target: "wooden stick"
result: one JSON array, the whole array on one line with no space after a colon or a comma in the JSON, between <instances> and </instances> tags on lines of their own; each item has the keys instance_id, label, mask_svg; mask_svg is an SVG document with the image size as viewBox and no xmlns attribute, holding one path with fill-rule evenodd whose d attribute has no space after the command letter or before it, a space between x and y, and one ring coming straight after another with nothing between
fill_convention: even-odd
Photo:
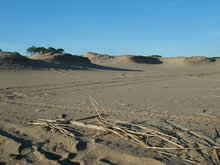
<instances>
[{"instance_id":1,"label":"wooden stick","mask_svg":"<svg viewBox=\"0 0 220 165\"><path fill-rule=\"evenodd\" d=\"M91 116L78 119L76 121L86 120L93 119L99 117L98 115L95 115ZM100 114L101 116L105 114Z\"/></svg>"},{"instance_id":2,"label":"wooden stick","mask_svg":"<svg viewBox=\"0 0 220 165\"><path fill-rule=\"evenodd\" d=\"M184 147L174 142L163 137L159 135L154 135L156 136L174 145L178 147L179 148L184 148Z\"/></svg>"},{"instance_id":3,"label":"wooden stick","mask_svg":"<svg viewBox=\"0 0 220 165\"><path fill-rule=\"evenodd\" d=\"M217 160L218 164L220 164L220 162L218 154L215 148L213 151L213 152Z\"/></svg>"},{"instance_id":4,"label":"wooden stick","mask_svg":"<svg viewBox=\"0 0 220 165\"><path fill-rule=\"evenodd\" d=\"M86 127L87 128L94 129L102 131L106 131L106 129L101 126L90 124L86 124L81 122L75 121L70 121L70 124L75 125L81 127Z\"/></svg>"},{"instance_id":5,"label":"wooden stick","mask_svg":"<svg viewBox=\"0 0 220 165\"><path fill-rule=\"evenodd\" d=\"M162 151L157 151L160 153L172 156L179 157L175 154ZM200 164L194 161L184 158L181 157L182 160L183 158L183 160L197 165L201 165Z\"/></svg>"},{"instance_id":6,"label":"wooden stick","mask_svg":"<svg viewBox=\"0 0 220 165\"><path fill-rule=\"evenodd\" d=\"M173 123L169 122L166 120L166 123L170 124L170 125L179 129L187 132L194 136L198 137L198 138L206 140L207 142L213 145L214 144L216 146L218 146L215 141L208 137L204 135L201 135L197 133L196 132L191 130L187 128L185 128L181 126L177 125L179 126L174 125Z\"/></svg>"},{"instance_id":7,"label":"wooden stick","mask_svg":"<svg viewBox=\"0 0 220 165\"><path fill-rule=\"evenodd\" d=\"M142 142L138 139L132 135L126 132L126 131L119 127L115 127L113 128L121 131L129 137L133 139L135 141L145 146L146 147L148 146L146 144Z\"/></svg>"},{"instance_id":8,"label":"wooden stick","mask_svg":"<svg viewBox=\"0 0 220 165\"><path fill-rule=\"evenodd\" d=\"M92 104L92 105L94 108L94 109L96 112L99 118L99 119L104 120L104 119L100 114L96 104L98 102L94 101L96 100L94 99L90 96L90 100Z\"/></svg>"},{"instance_id":9,"label":"wooden stick","mask_svg":"<svg viewBox=\"0 0 220 165\"><path fill-rule=\"evenodd\" d=\"M127 124L138 127L144 130L146 130L157 133L158 134L163 135L174 139L178 139L177 138L169 135L155 130L148 128L138 125L134 124L124 121L116 121L114 122L125 124Z\"/></svg>"}]
</instances>

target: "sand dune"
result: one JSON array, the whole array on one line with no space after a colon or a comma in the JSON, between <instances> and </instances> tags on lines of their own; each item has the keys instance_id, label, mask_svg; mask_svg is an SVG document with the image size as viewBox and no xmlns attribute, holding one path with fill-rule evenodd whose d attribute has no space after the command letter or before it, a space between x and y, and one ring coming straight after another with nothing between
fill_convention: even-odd
<instances>
[{"instance_id":1,"label":"sand dune","mask_svg":"<svg viewBox=\"0 0 220 165\"><path fill-rule=\"evenodd\" d=\"M163 61L166 64L183 64L181 65L188 64L205 64L212 63L216 61L214 58L211 58L199 56L195 56L191 57L176 57L164 58L160 58L162 62Z\"/></svg>"},{"instance_id":2,"label":"sand dune","mask_svg":"<svg viewBox=\"0 0 220 165\"><path fill-rule=\"evenodd\" d=\"M153 64L160 64L162 63L159 58L150 57L144 56L124 55L118 56L112 56L104 54L100 54L91 52L88 52L84 54L84 58L85 57L89 58L92 62L97 63L110 63L114 64L133 63Z\"/></svg>"},{"instance_id":3,"label":"sand dune","mask_svg":"<svg viewBox=\"0 0 220 165\"><path fill-rule=\"evenodd\" d=\"M12 52L0 52L0 69L20 69L37 67L34 61L31 60L26 57L19 54L20 53Z\"/></svg>"},{"instance_id":4,"label":"sand dune","mask_svg":"<svg viewBox=\"0 0 220 165\"><path fill-rule=\"evenodd\" d=\"M70 67L63 65L61 65L54 63L46 61L38 60L34 60L15 52L0 52L0 69L17 69L15 70L24 69L48 69L52 68L57 69L67 69Z\"/></svg>"},{"instance_id":5,"label":"sand dune","mask_svg":"<svg viewBox=\"0 0 220 165\"><path fill-rule=\"evenodd\" d=\"M120 68L107 66L102 65L94 64L86 57L78 56L79 55L74 55L63 53L58 53L54 54L48 53L46 54L35 54L29 57L30 59L34 60L38 60L52 63L59 64L63 66L67 66L72 68L70 69L78 69L91 70L95 69L96 70L106 70L123 71L129 71L129 70L129 69L124 68ZM138 70L131 70L130 71L140 71Z\"/></svg>"},{"instance_id":6,"label":"sand dune","mask_svg":"<svg viewBox=\"0 0 220 165\"><path fill-rule=\"evenodd\" d=\"M202 57L197 56L193 57L183 57L163 58L143 56L126 55L116 56L112 56L104 54L100 54L89 52L85 53L83 57L81 56L73 55L65 53L59 53L53 54L49 53L45 54L35 54L29 57L23 56L18 53L14 52L0 52L0 69L25 69L29 68L36 69L47 69L51 68L60 69L91 69L114 70L121 70L121 68L108 67L104 65L119 64L167 64L171 66L174 65L182 65L207 64L219 61L214 58Z\"/></svg>"},{"instance_id":7,"label":"sand dune","mask_svg":"<svg viewBox=\"0 0 220 165\"><path fill-rule=\"evenodd\" d=\"M104 63L113 64L127 64L131 63L152 64L163 64L161 63L168 64L184 65L188 64L203 64L212 63L216 61L216 59L215 58L211 58L199 56L187 57L181 57L163 58L155 57L143 56L125 55L116 56L112 56L104 54L100 54L91 52L88 52L84 54L84 58L85 57L89 58L92 62L100 64L106 64Z\"/></svg>"},{"instance_id":8,"label":"sand dune","mask_svg":"<svg viewBox=\"0 0 220 165\"><path fill-rule=\"evenodd\" d=\"M17 62L20 63L24 63L28 61L29 61L29 59L23 56L18 53L14 52L0 52L0 61L1 63L5 63L12 64Z\"/></svg>"},{"instance_id":9,"label":"sand dune","mask_svg":"<svg viewBox=\"0 0 220 165\"><path fill-rule=\"evenodd\" d=\"M109 66L95 64L91 63L89 59L84 57L63 53L49 54L51 53L43 54L35 54L29 57L23 56L18 53L8 52L1 52L0 57L0 69L17 69L15 70L22 69L58 69L79 70L102 70L123 71L139 71L141 70L136 70L132 69L132 70L124 68L113 67Z\"/></svg>"},{"instance_id":10,"label":"sand dune","mask_svg":"<svg viewBox=\"0 0 220 165\"><path fill-rule=\"evenodd\" d=\"M76 55L73 55L65 53L59 53L53 54L49 53L45 54L41 55L43 54L36 53L38 54L34 54L28 58L38 60L43 60L51 62L59 63L64 64L75 64L82 63L86 64L90 63L90 60L87 58Z\"/></svg>"},{"instance_id":11,"label":"sand dune","mask_svg":"<svg viewBox=\"0 0 220 165\"><path fill-rule=\"evenodd\" d=\"M17 69L15 70L22 69L63 69L80 70L84 69L87 70L88 68L88 64L91 64L89 60L89 59L79 56L67 54L63 54L63 53L51 55L52 54L47 54L43 55L41 54L35 54L29 57L28 56L24 56L18 53L12 52L0 52L0 69Z\"/></svg>"}]
</instances>

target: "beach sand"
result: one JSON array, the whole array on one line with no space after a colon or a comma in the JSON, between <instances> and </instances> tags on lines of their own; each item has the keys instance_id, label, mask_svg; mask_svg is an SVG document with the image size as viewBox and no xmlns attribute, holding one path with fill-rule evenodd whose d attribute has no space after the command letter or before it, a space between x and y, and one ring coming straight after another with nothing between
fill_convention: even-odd
<instances>
[{"instance_id":1,"label":"beach sand","mask_svg":"<svg viewBox=\"0 0 220 165\"><path fill-rule=\"evenodd\" d=\"M178 156L174 156L160 153L156 150L148 149L141 145L136 143L130 139L124 139L110 133L105 134L99 131L78 127L73 128L74 137L66 136L59 132L42 127L30 125L29 122L39 119L55 119L64 118L67 120L76 120L96 115L91 103L90 96L97 101L108 119L125 121L163 132L174 133L176 138L182 138L189 147L210 147L215 146L219 147L220 143L220 61L214 63L194 64L181 65L183 64L165 62L162 64L150 64L124 63L116 64L102 63L103 67L94 67L87 70L73 69L6 69L0 70L0 164L44 164L101 165L137 165L145 164L154 165L167 164L172 165L183 164L218 164L219 149L214 150L202 150L190 149L186 151L167 151ZM164 141L155 141L155 145L161 146L166 145ZM196 132L200 137L193 135L190 131ZM188 131L184 131L180 128L190 129ZM82 120L82 122L88 122L88 120ZM212 144L208 144L211 140ZM216 152L217 154L209 152Z\"/></svg>"}]
</instances>

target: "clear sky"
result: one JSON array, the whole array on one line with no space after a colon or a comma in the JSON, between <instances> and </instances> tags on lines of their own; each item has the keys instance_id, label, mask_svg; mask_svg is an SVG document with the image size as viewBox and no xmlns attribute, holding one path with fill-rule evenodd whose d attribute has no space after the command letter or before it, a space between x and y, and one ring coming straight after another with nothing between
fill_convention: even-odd
<instances>
[{"instance_id":1,"label":"clear sky","mask_svg":"<svg viewBox=\"0 0 220 165\"><path fill-rule=\"evenodd\" d=\"M0 0L0 48L9 51L17 51L26 54L26 48L33 45L38 46L52 46L56 48L63 48L67 52L75 54L82 54L88 51L115 55L124 54L146 55L159 54L163 56L220 56L220 0Z\"/></svg>"}]
</instances>

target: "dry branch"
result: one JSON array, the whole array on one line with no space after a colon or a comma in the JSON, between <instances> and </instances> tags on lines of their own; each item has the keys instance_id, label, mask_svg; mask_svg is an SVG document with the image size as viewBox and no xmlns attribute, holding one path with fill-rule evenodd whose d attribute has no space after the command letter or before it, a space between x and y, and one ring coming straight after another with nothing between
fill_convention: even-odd
<instances>
[{"instance_id":1,"label":"dry branch","mask_svg":"<svg viewBox=\"0 0 220 165\"><path fill-rule=\"evenodd\" d=\"M70 121L70 124L75 125L81 127L90 128L91 129L95 129L101 131L106 131L106 129L104 127L96 125L83 123L82 122L74 121Z\"/></svg>"},{"instance_id":2,"label":"dry branch","mask_svg":"<svg viewBox=\"0 0 220 165\"><path fill-rule=\"evenodd\" d=\"M173 124L166 121L166 122L174 127L180 131L192 134L194 136L199 139L203 139L209 142L212 147L183 147L186 145L181 140L169 134L164 133L153 129L138 125L123 121L118 121L112 120L105 118L104 114L102 110L94 98L90 97L90 100L95 112L96 112L97 124L89 124L77 121L70 120L66 121L63 119L52 120L46 119L40 119L35 122L31 122L32 125L36 125L50 128L51 129L56 130L60 132L66 136L70 136L74 137L75 135L69 131L70 130L66 128L74 128L75 126L82 127L99 131L102 131L116 135L124 139L130 139L148 149L154 150L162 154L165 154L171 156L179 156L175 153L165 152L168 151L176 151L181 152L179 151L198 150L213 150L212 156L214 155L216 162L220 163L219 162L219 158L218 154L216 150L220 149L220 148L215 142L215 141L207 137L190 130ZM150 140L151 138L156 139L160 142L162 141L166 141L166 144L162 146L149 145L143 140L146 139ZM195 164L199 164L192 160L181 157L185 161ZM94 118L94 116L90 117L81 119L82 120ZM189 143L187 141L187 146Z\"/></svg>"}]
</instances>

